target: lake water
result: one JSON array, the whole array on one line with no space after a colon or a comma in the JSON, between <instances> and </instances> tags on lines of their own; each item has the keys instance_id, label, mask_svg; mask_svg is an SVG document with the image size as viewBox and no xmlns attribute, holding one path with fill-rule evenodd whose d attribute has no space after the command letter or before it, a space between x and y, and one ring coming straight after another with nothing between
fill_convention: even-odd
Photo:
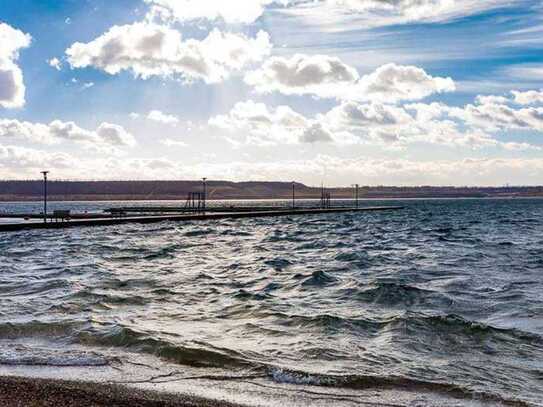
<instances>
[{"instance_id":1,"label":"lake water","mask_svg":"<svg viewBox=\"0 0 543 407\"><path fill-rule=\"evenodd\" d=\"M406 209L395 212L328 214L308 216L154 224L0 233L0 366L99 367L119 363L129 354L132 362L152 360L202 372L233 372L256 376L268 382L330 389L352 393L355 389L404 387L454 395L460 400L478 398L496 402L517 401L539 405L543 403L543 199L518 199L510 200L448 200L370 201L362 205L403 205ZM112 203L64 203L51 206L91 211L111 207ZM39 211L40 204L0 204L0 211Z\"/></svg>"}]
</instances>

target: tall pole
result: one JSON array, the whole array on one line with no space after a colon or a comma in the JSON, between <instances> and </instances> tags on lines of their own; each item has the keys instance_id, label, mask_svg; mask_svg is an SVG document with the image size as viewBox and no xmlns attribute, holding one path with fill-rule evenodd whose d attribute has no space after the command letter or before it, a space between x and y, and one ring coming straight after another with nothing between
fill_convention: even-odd
<instances>
[{"instance_id":1,"label":"tall pole","mask_svg":"<svg viewBox=\"0 0 543 407\"><path fill-rule=\"evenodd\" d=\"M49 172L50 171L42 171L43 177L44 192L43 199L43 207L44 205L43 213L43 217L44 223L47 223L47 176Z\"/></svg>"},{"instance_id":2,"label":"tall pole","mask_svg":"<svg viewBox=\"0 0 543 407\"><path fill-rule=\"evenodd\" d=\"M325 204L324 187L324 182L322 182L321 185L321 208L323 209L325 208Z\"/></svg>"},{"instance_id":3,"label":"tall pole","mask_svg":"<svg viewBox=\"0 0 543 407\"><path fill-rule=\"evenodd\" d=\"M292 185L292 207L294 210L295 206L295 183L293 180Z\"/></svg>"},{"instance_id":4,"label":"tall pole","mask_svg":"<svg viewBox=\"0 0 543 407\"><path fill-rule=\"evenodd\" d=\"M358 210L359 206L359 184L356 184L356 207Z\"/></svg>"},{"instance_id":5,"label":"tall pole","mask_svg":"<svg viewBox=\"0 0 543 407\"><path fill-rule=\"evenodd\" d=\"M206 183L207 179L205 176L203 179L202 177L203 183L203 209L205 212L206 208L206 203L207 187Z\"/></svg>"}]
</instances>

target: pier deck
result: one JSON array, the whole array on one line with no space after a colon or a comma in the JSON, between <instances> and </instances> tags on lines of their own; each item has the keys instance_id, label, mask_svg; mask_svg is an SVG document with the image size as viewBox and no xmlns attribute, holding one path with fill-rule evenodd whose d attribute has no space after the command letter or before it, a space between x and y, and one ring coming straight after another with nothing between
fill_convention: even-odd
<instances>
[{"instance_id":1,"label":"pier deck","mask_svg":"<svg viewBox=\"0 0 543 407\"><path fill-rule=\"evenodd\" d=\"M227 212L216 212L202 213L180 214L157 215L151 216L135 216L82 219L73 219L62 222L54 222L44 223L37 220L19 223L0 223L0 232L47 229L58 229L78 227L85 227L117 225L133 223L154 223L166 221L173 221L177 222L186 221L251 218L264 217L290 216L320 214L358 212L389 211L403 209L402 207L394 206L381 207L343 208L318 209L312 208L288 209L281 209L265 211Z\"/></svg>"}]
</instances>

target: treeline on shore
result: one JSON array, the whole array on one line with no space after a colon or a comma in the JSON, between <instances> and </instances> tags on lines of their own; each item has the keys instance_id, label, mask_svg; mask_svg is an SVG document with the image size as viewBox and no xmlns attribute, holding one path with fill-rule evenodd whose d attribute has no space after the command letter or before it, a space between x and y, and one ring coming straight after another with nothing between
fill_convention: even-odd
<instances>
[{"instance_id":1,"label":"treeline on shore","mask_svg":"<svg viewBox=\"0 0 543 407\"><path fill-rule=\"evenodd\" d=\"M202 192L202 181L48 181L48 199L73 201L80 200L184 200L190 192ZM359 198L417 198L492 197L530 197L543 196L543 186L525 187L460 187L438 186L399 187L391 186L361 186L359 190ZM207 199L288 199L292 197L292 182L247 182L207 181ZM43 181L0 181L0 201L25 201L40 200L43 195ZM295 193L297 198L321 198L321 188L307 186L300 183L295 183ZM331 194L331 199L350 198L354 196L354 188L327 188L326 192Z\"/></svg>"}]
</instances>

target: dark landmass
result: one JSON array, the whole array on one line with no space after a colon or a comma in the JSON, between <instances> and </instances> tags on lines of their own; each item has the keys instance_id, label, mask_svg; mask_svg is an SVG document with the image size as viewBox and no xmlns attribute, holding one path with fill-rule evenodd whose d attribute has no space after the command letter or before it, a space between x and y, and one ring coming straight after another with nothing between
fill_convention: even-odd
<instances>
[{"instance_id":1,"label":"dark landmass","mask_svg":"<svg viewBox=\"0 0 543 407\"><path fill-rule=\"evenodd\" d=\"M87 182L75 181L49 181L48 186L49 199L59 201L93 201L116 200L185 200L190 192L198 192L202 190L202 181L93 181ZM543 186L529 187L437 187L431 186L409 187L377 186L370 187L362 186L359 195L361 199L415 198L463 198L506 197L543 197ZM223 199L290 199L292 195L292 182L248 182L208 181L208 199L216 200ZM42 199L43 189L43 181L0 181L0 201L34 201ZM296 198L321 198L321 187L311 187L296 182ZM351 199L353 195L353 188L327 188L333 199Z\"/></svg>"},{"instance_id":2,"label":"dark landmass","mask_svg":"<svg viewBox=\"0 0 543 407\"><path fill-rule=\"evenodd\" d=\"M162 407L241 407L240 405L219 401L207 400L187 395L177 395L138 390L114 385L87 383L71 381L59 381L40 379L5 377L0 377L0 406L20 407Z\"/></svg>"}]
</instances>

